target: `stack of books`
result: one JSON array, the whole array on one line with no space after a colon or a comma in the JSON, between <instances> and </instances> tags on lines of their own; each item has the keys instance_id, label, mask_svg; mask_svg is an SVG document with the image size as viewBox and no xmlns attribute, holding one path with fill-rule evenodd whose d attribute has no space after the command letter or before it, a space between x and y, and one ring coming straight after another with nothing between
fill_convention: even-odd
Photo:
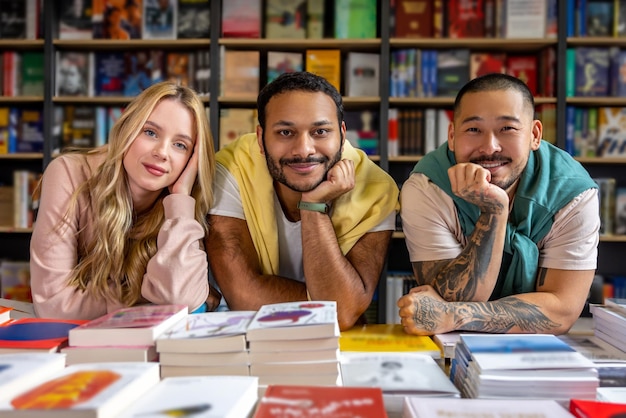
<instances>
[{"instance_id":1,"label":"stack of books","mask_svg":"<svg viewBox=\"0 0 626 418\"><path fill-rule=\"evenodd\" d=\"M31 353L0 354L0 402L13 396L33 386L41 379L65 368L65 355L58 353L40 353L35 352Z\"/></svg>"},{"instance_id":2,"label":"stack of books","mask_svg":"<svg viewBox=\"0 0 626 418\"><path fill-rule=\"evenodd\" d=\"M155 341L161 367L161 377L227 375L245 376L249 375L247 344L245 335L248 326L256 311L228 311L224 312L211 312L189 315L168 330Z\"/></svg>"},{"instance_id":3,"label":"stack of books","mask_svg":"<svg viewBox=\"0 0 626 418\"><path fill-rule=\"evenodd\" d=\"M586 399L595 399L599 381L597 371L593 362L554 335L530 334L462 334L456 346L455 357L451 364L450 378L461 392L462 396L467 398L510 399L551 399L568 406L571 398Z\"/></svg>"},{"instance_id":4,"label":"stack of books","mask_svg":"<svg viewBox=\"0 0 626 418\"><path fill-rule=\"evenodd\" d=\"M533 400L511 399L504 400L488 399L448 399L407 397L404 402L403 418L482 417L504 417L571 418L572 416L564 407L554 400Z\"/></svg>"},{"instance_id":5,"label":"stack of books","mask_svg":"<svg viewBox=\"0 0 626 418\"><path fill-rule=\"evenodd\" d=\"M22 317L24 318L12 319L0 325L0 353L37 352L57 352L68 345L68 336L69 330L87 322L84 320L72 320Z\"/></svg>"},{"instance_id":6,"label":"stack of books","mask_svg":"<svg viewBox=\"0 0 626 418\"><path fill-rule=\"evenodd\" d=\"M290 302L264 305L258 311L248 327L246 335L249 347L250 375L259 377L259 385L285 384L330 385L337 385L341 383L339 363L339 328L337 318L336 301L309 301L307 302Z\"/></svg>"},{"instance_id":7,"label":"stack of books","mask_svg":"<svg viewBox=\"0 0 626 418\"><path fill-rule=\"evenodd\" d=\"M188 308L184 305L143 305L123 308L87 322L69 331L69 346L60 350L67 355L67 364L73 364L91 362L141 362L156 361L158 357L156 349L156 339L166 331L188 315Z\"/></svg>"},{"instance_id":8,"label":"stack of books","mask_svg":"<svg viewBox=\"0 0 626 418\"><path fill-rule=\"evenodd\" d=\"M620 298L605 298L604 305L591 305L590 308L594 321L594 335L622 351L626 351L626 299Z\"/></svg>"}]
</instances>

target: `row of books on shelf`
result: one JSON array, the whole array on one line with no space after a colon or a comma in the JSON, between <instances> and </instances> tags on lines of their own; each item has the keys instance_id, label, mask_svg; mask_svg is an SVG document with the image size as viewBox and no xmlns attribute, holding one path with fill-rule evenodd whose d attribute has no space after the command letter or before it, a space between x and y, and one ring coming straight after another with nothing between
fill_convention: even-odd
<instances>
[{"instance_id":1,"label":"row of books on shelf","mask_svg":"<svg viewBox=\"0 0 626 418\"><path fill-rule=\"evenodd\" d=\"M572 37L576 36L581 37L622 37L626 36L626 3L621 0L568 0L562 4L566 7L567 19L567 36Z\"/></svg>"},{"instance_id":2,"label":"row of books on shelf","mask_svg":"<svg viewBox=\"0 0 626 418\"><path fill-rule=\"evenodd\" d=\"M566 63L565 84L567 97L598 97L617 96L622 97L626 96L626 50L618 47L590 46L567 48L566 53Z\"/></svg>"},{"instance_id":3,"label":"row of books on shelf","mask_svg":"<svg viewBox=\"0 0 626 418\"><path fill-rule=\"evenodd\" d=\"M5 227L21 229L31 228L35 219L38 202L38 195L35 193L41 174L39 173L26 170L15 170L13 173L13 185L0 185L0 226Z\"/></svg>"},{"instance_id":4,"label":"row of books on shelf","mask_svg":"<svg viewBox=\"0 0 626 418\"><path fill-rule=\"evenodd\" d=\"M3 107L0 107L0 154L27 152L43 152L44 137L43 128L43 110L39 108L26 107L22 108L14 107Z\"/></svg>"},{"instance_id":5,"label":"row of books on shelf","mask_svg":"<svg viewBox=\"0 0 626 418\"><path fill-rule=\"evenodd\" d=\"M172 39L195 38L210 38L210 15L209 0L87 0L78 1L70 0L63 0L59 6L58 39L111 39L118 40L141 39Z\"/></svg>"},{"instance_id":6,"label":"row of books on shelf","mask_svg":"<svg viewBox=\"0 0 626 418\"><path fill-rule=\"evenodd\" d=\"M208 95L210 87L210 65L209 50L165 52L154 50L102 51L94 52L57 50L55 71L56 75L55 96L135 96L149 86L159 81L168 80L193 88L201 95Z\"/></svg>"},{"instance_id":7,"label":"row of books on shelf","mask_svg":"<svg viewBox=\"0 0 626 418\"><path fill-rule=\"evenodd\" d=\"M609 177L594 177L593 180L598 184L598 190L601 226L600 227L600 235L626 235L626 187L618 187L615 178Z\"/></svg>"},{"instance_id":8,"label":"row of books on shelf","mask_svg":"<svg viewBox=\"0 0 626 418\"><path fill-rule=\"evenodd\" d=\"M392 50L390 66L390 97L422 97L455 96L462 86L472 79L488 73L507 73L523 80L535 96L553 97L555 93L555 50L550 46L535 54L509 54L502 52L490 52L476 51L465 48L457 48L437 50L431 49L407 48Z\"/></svg>"},{"instance_id":9,"label":"row of books on shelf","mask_svg":"<svg viewBox=\"0 0 626 418\"><path fill-rule=\"evenodd\" d=\"M603 293L604 299L617 298L626 299L626 276L607 275L607 276L602 277L603 289Z\"/></svg>"},{"instance_id":10,"label":"row of books on shelf","mask_svg":"<svg viewBox=\"0 0 626 418\"><path fill-rule=\"evenodd\" d=\"M22 96L43 96L44 88L44 57L43 52L33 51L24 51L20 52L16 51L5 50L0 53L0 95L11 97Z\"/></svg>"},{"instance_id":11,"label":"row of books on shelf","mask_svg":"<svg viewBox=\"0 0 626 418\"><path fill-rule=\"evenodd\" d=\"M595 107L566 106L566 118L565 149L572 155L578 157L626 157L626 107L611 107L605 106Z\"/></svg>"},{"instance_id":12,"label":"row of books on shelf","mask_svg":"<svg viewBox=\"0 0 626 418\"><path fill-rule=\"evenodd\" d=\"M395 37L406 38L420 37L425 38L433 37L468 38L552 38L557 36L557 0L503 0L499 1L477 0L469 1L457 0L453 1L431 0L416 2L409 0L395 0L391 32Z\"/></svg>"}]
</instances>

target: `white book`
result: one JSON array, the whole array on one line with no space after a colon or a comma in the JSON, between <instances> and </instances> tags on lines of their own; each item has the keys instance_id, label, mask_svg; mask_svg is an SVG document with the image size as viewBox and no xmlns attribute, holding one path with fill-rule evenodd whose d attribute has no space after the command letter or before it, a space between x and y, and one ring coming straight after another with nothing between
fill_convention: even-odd
<instances>
[{"instance_id":1,"label":"white book","mask_svg":"<svg viewBox=\"0 0 626 418\"><path fill-rule=\"evenodd\" d=\"M46 376L61 370L65 367L65 355L58 353L16 353L14 354L4 354L0 355L0 400L8 399L20 392L38 384L38 382Z\"/></svg>"},{"instance_id":2,"label":"white book","mask_svg":"<svg viewBox=\"0 0 626 418\"><path fill-rule=\"evenodd\" d=\"M557 336L563 341L589 359L597 363L599 362L612 361L626 361L626 353L618 349L599 338L591 335L575 334L568 334Z\"/></svg>"},{"instance_id":3,"label":"white book","mask_svg":"<svg viewBox=\"0 0 626 418\"><path fill-rule=\"evenodd\" d=\"M154 345L148 346L115 346L87 347L71 346L62 348L61 352L67 356L66 360L67 365L83 363L98 362L145 362L158 360L158 354Z\"/></svg>"},{"instance_id":4,"label":"white book","mask_svg":"<svg viewBox=\"0 0 626 418\"><path fill-rule=\"evenodd\" d=\"M436 334L432 336L432 339L442 351L445 358L453 359L456 345L460 339L461 331L447 332L449 333Z\"/></svg>"},{"instance_id":5,"label":"white book","mask_svg":"<svg viewBox=\"0 0 626 418\"><path fill-rule=\"evenodd\" d=\"M380 387L384 393L411 394L418 394L422 396L436 396L445 395L453 397L459 397L459 391L454 385L440 366L430 355L418 353L406 352L384 353L371 353L343 352L341 356L341 369L344 386L367 387Z\"/></svg>"},{"instance_id":6,"label":"white book","mask_svg":"<svg viewBox=\"0 0 626 418\"><path fill-rule=\"evenodd\" d=\"M505 22L506 38L544 38L546 35L547 6L547 0L508 0L506 6L506 18Z\"/></svg>"},{"instance_id":7,"label":"white book","mask_svg":"<svg viewBox=\"0 0 626 418\"><path fill-rule=\"evenodd\" d=\"M129 408L121 414L118 418L143 417L191 416L195 418L207 417L236 418L249 416L255 407L258 397L258 378L251 376L191 376L189 377L172 377L166 378L153 387Z\"/></svg>"},{"instance_id":8,"label":"white book","mask_svg":"<svg viewBox=\"0 0 626 418\"><path fill-rule=\"evenodd\" d=\"M259 376L259 385L265 386L272 385L304 385L327 386L342 386L342 379L340 373L333 373L308 374L268 375L263 375Z\"/></svg>"},{"instance_id":9,"label":"white book","mask_svg":"<svg viewBox=\"0 0 626 418\"><path fill-rule=\"evenodd\" d=\"M71 329L69 333L69 346L93 346L116 345L122 346L137 345L153 345L158 337L175 324L188 315L188 307L184 305L143 305L126 308L122 308Z\"/></svg>"},{"instance_id":10,"label":"white book","mask_svg":"<svg viewBox=\"0 0 626 418\"><path fill-rule=\"evenodd\" d=\"M210 376L223 375L246 376L250 375L249 370L249 364L229 364L231 365L209 366L175 366L161 365L161 378L184 376Z\"/></svg>"},{"instance_id":11,"label":"white book","mask_svg":"<svg viewBox=\"0 0 626 418\"><path fill-rule=\"evenodd\" d=\"M335 360L331 361L314 361L286 362L282 363L278 362L258 363L250 363L250 375L256 376L277 375L297 375L330 374L340 373L340 365L339 360Z\"/></svg>"},{"instance_id":12,"label":"white book","mask_svg":"<svg viewBox=\"0 0 626 418\"><path fill-rule=\"evenodd\" d=\"M211 353L241 351L246 350L245 332L256 311L225 311L223 312L211 312L189 315L177 323L158 337L156 341L157 351L161 352L198 353Z\"/></svg>"},{"instance_id":13,"label":"white book","mask_svg":"<svg viewBox=\"0 0 626 418\"><path fill-rule=\"evenodd\" d=\"M357 52L349 52L347 57L346 74L346 92L348 97L374 97L379 96L380 62L380 54L375 53Z\"/></svg>"},{"instance_id":14,"label":"white book","mask_svg":"<svg viewBox=\"0 0 626 418\"><path fill-rule=\"evenodd\" d=\"M597 387L597 399L601 401L615 403L626 404L626 387Z\"/></svg>"},{"instance_id":15,"label":"white book","mask_svg":"<svg viewBox=\"0 0 626 418\"><path fill-rule=\"evenodd\" d=\"M249 361L252 363L285 362L316 361L331 361L339 359L339 349L317 349L315 345L311 344L310 348L315 348L307 351L290 351L254 352L249 352Z\"/></svg>"},{"instance_id":16,"label":"white book","mask_svg":"<svg viewBox=\"0 0 626 418\"><path fill-rule=\"evenodd\" d=\"M289 302L263 305L255 315L248 327L246 337L248 341L269 340L285 340L312 339L328 337L339 337L339 329L337 317L336 301L303 301L301 302Z\"/></svg>"},{"instance_id":17,"label":"white book","mask_svg":"<svg viewBox=\"0 0 626 418\"><path fill-rule=\"evenodd\" d=\"M509 399L505 400L487 399L453 399L410 397L405 397L402 418L439 418L444 417L451 418L474 417L516 417L551 418L571 418L572 416L564 407L554 400L527 400Z\"/></svg>"},{"instance_id":18,"label":"white book","mask_svg":"<svg viewBox=\"0 0 626 418\"><path fill-rule=\"evenodd\" d=\"M48 377L40 380L40 384L24 391L0 403L0 417L56 418L80 417L107 418L116 417L159 381L159 367L157 363L127 362L125 363L91 363L71 365Z\"/></svg>"},{"instance_id":19,"label":"white book","mask_svg":"<svg viewBox=\"0 0 626 418\"><path fill-rule=\"evenodd\" d=\"M335 337L328 337L326 338L304 340L285 340L263 341L254 341L250 342L248 348L250 353L266 353L287 352L310 351L312 347L319 350L339 349L339 339Z\"/></svg>"},{"instance_id":20,"label":"white book","mask_svg":"<svg viewBox=\"0 0 626 418\"><path fill-rule=\"evenodd\" d=\"M159 353L159 361L161 365L176 366L216 366L232 364L248 364L248 355L247 351L238 351L236 352L212 353L186 353L164 352Z\"/></svg>"}]
</instances>

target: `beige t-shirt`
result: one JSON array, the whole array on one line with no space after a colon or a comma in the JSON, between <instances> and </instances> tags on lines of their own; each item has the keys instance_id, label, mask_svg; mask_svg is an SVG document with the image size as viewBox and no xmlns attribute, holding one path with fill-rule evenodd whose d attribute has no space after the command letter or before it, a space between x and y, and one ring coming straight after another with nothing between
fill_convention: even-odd
<instances>
[{"instance_id":1,"label":"beige t-shirt","mask_svg":"<svg viewBox=\"0 0 626 418\"><path fill-rule=\"evenodd\" d=\"M463 234L453 199L421 173L413 173L401 188L401 214L403 229L411 262L452 259L457 257L467 244L467 239ZM598 230L600 225L597 189L588 189L573 199L555 215L552 227L546 236L538 243L539 253L539 267L572 270L594 270L597 265Z\"/></svg>"},{"instance_id":2,"label":"beige t-shirt","mask_svg":"<svg viewBox=\"0 0 626 418\"><path fill-rule=\"evenodd\" d=\"M49 164L44 174L38 215L31 239L31 282L34 306L37 315L41 317L84 319L92 319L122 307L119 301L107 300L77 291L66 283L72 269L76 266L82 244L93 237L92 220L94 216L92 204L84 195L78 201L78 211L61 236L54 230L65 213L72 194L76 188L86 180L92 170L98 166L102 156L87 155L87 164L83 155L69 154L58 157ZM163 199L165 219L157 238L157 253L149 260L142 284L141 294L144 299L155 304L187 304L191 312L203 304L208 296L208 263L206 253L203 248L204 230L195 219L195 199L189 195L172 194Z\"/></svg>"}]
</instances>

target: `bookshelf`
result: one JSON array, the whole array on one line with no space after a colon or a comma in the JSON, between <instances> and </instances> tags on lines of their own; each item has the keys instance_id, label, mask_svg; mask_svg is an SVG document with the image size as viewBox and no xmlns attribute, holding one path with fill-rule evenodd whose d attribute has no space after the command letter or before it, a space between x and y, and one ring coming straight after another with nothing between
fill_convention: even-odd
<instances>
[{"instance_id":1,"label":"bookshelf","mask_svg":"<svg viewBox=\"0 0 626 418\"><path fill-rule=\"evenodd\" d=\"M366 39L304 39L230 38L222 37L222 0L207 0L210 4L210 38L165 40L149 39L112 40L102 39L77 40L59 39L59 11L53 2L43 2L43 38L32 40L0 39L0 50L39 51L44 52L46 78L43 97L12 97L0 96L0 106L43 107L45 141L43 153L0 155L0 181L11 185L10 175L13 170L25 168L42 171L53 158L58 145L53 138L54 108L71 105L100 106L123 106L131 98L120 96L55 96L56 53L60 51L84 51L88 52L148 50L183 51L208 50L210 59L210 95L205 98L210 123L216 146L219 147L220 110L230 108L255 108L256 96L232 97L220 95L221 65L221 49L250 50L260 52L259 88L263 87L266 76L266 56L269 51L303 52L308 49L338 49L343 60L350 51L380 53L380 65L379 95L375 97L343 97L346 110L368 109L378 112L380 124L378 131L380 139L378 153L370 157L400 182L405 179L420 155L388 156L388 130L387 120L390 108L423 109L451 109L455 97L390 97L390 59L394 50L405 48L444 50L466 48L472 51L538 55L547 48L553 48L556 52L555 76L557 81L554 95L536 97L536 105L556 105L556 144L565 148L565 107L569 105L580 106L626 106L626 97L566 97L564 83L566 67L565 58L567 48L579 46L614 46L626 48L626 38L600 37L567 37L567 9L561 6L558 12L558 36L551 38L524 39L484 38L400 38L392 36L390 22L393 11L388 1L378 0L377 37ZM619 265L619 256L626 248L626 236L602 236L601 240L598 273L610 275L626 275L624 267ZM0 227L0 252L6 258L27 259L30 230ZM582 158L578 160L594 175L610 175L617 178L617 185L626 186L626 158ZM393 236L387 266L389 270L411 270L402 233L397 232ZM384 279L379 287L379 300L385 300ZM326 1L328 13L325 19L332 19L332 2ZM262 7L267 2L259 0Z\"/></svg>"}]
</instances>

